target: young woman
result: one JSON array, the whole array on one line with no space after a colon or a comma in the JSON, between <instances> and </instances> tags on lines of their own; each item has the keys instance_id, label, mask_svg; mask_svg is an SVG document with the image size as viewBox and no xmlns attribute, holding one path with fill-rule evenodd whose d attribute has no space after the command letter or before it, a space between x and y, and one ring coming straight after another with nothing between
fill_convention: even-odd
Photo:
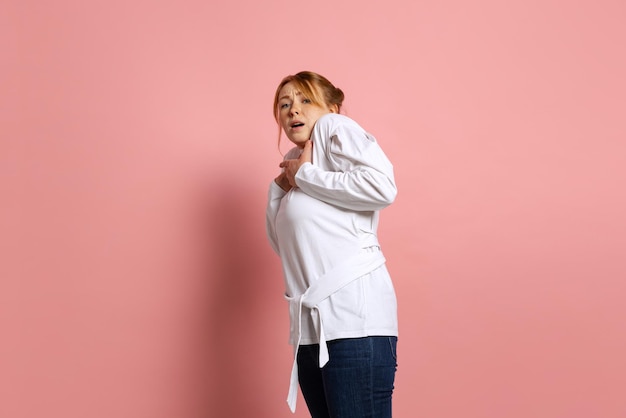
<instances>
[{"instance_id":1,"label":"young woman","mask_svg":"<svg viewBox=\"0 0 626 418\"><path fill-rule=\"evenodd\" d=\"M322 75L306 71L285 77L277 88L274 101L274 115L279 127L279 141L282 130L295 146L278 166L283 169L270 185L266 216L269 241L281 259L290 314L290 343L294 346L295 356L288 399L291 410L295 411L298 383L313 418L338 418L391 417L391 400L396 369L397 317L396 296L376 234L380 210L392 203L397 194L392 165L374 138L350 118L340 114L344 94Z\"/></svg>"}]
</instances>

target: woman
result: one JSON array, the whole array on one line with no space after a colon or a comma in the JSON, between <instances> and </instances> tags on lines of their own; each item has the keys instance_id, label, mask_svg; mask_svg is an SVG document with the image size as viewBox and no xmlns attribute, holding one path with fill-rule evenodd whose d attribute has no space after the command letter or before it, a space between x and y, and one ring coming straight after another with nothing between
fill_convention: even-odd
<instances>
[{"instance_id":1,"label":"woman","mask_svg":"<svg viewBox=\"0 0 626 418\"><path fill-rule=\"evenodd\" d=\"M397 193L391 164L373 137L354 121L340 113L344 94L323 76L306 71L285 77L277 88L274 101L274 115L279 127L279 142L282 130L294 145L279 165L283 169L270 185L267 212L267 230L270 243L282 260L291 325L290 342L294 346L295 356L288 401L291 410L295 411L298 382L312 418L391 417L391 402L396 366L397 321L395 292L377 239L378 211L392 203Z\"/></svg>"}]
</instances>

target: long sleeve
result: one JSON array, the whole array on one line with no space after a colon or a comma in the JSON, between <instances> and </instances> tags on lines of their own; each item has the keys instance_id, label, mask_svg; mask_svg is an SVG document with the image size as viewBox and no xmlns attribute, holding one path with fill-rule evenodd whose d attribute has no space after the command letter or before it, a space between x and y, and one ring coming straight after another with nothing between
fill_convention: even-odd
<instances>
[{"instance_id":1,"label":"long sleeve","mask_svg":"<svg viewBox=\"0 0 626 418\"><path fill-rule=\"evenodd\" d=\"M267 234L270 244L276 253L280 255L280 252L277 238L275 222L281 200L287 193L279 187L274 181L272 181L269 188L268 195L268 199L266 211L266 228Z\"/></svg>"},{"instance_id":2,"label":"long sleeve","mask_svg":"<svg viewBox=\"0 0 626 418\"><path fill-rule=\"evenodd\" d=\"M280 253L276 231L276 218L280 205L282 199L287 193L273 181L270 184L268 192L268 198L266 210L266 232L271 245L275 252L280 255ZM289 159L298 158L301 152L296 146L285 154L284 159Z\"/></svg>"},{"instance_id":3,"label":"long sleeve","mask_svg":"<svg viewBox=\"0 0 626 418\"><path fill-rule=\"evenodd\" d=\"M299 188L309 195L330 204L350 210L363 211L380 210L393 202L397 194L392 165L374 138L363 130L357 123L342 115L326 116L319 119L314 131L314 163L306 163L301 166L296 175L296 182ZM325 161L316 161L315 157L324 159ZM315 147L323 147L321 151Z\"/></svg>"}]
</instances>

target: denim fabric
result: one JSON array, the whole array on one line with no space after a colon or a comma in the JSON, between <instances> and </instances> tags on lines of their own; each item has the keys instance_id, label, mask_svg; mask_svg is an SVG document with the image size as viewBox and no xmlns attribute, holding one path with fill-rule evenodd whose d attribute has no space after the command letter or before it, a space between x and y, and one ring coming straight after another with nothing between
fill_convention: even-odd
<instances>
[{"instance_id":1,"label":"denim fabric","mask_svg":"<svg viewBox=\"0 0 626 418\"><path fill-rule=\"evenodd\" d=\"M319 344L299 346L297 358L300 387L312 418L392 418L392 396L395 374L397 367L397 337L370 337L328 341L330 360L321 370L318 365Z\"/></svg>"}]
</instances>

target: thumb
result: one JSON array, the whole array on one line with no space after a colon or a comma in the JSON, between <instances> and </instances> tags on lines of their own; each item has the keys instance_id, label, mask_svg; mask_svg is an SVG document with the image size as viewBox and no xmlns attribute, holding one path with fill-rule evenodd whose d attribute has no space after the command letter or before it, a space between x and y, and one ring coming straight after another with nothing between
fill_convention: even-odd
<instances>
[{"instance_id":1,"label":"thumb","mask_svg":"<svg viewBox=\"0 0 626 418\"><path fill-rule=\"evenodd\" d=\"M304 145L303 151L299 159L303 162L312 162L312 141L308 140Z\"/></svg>"}]
</instances>

